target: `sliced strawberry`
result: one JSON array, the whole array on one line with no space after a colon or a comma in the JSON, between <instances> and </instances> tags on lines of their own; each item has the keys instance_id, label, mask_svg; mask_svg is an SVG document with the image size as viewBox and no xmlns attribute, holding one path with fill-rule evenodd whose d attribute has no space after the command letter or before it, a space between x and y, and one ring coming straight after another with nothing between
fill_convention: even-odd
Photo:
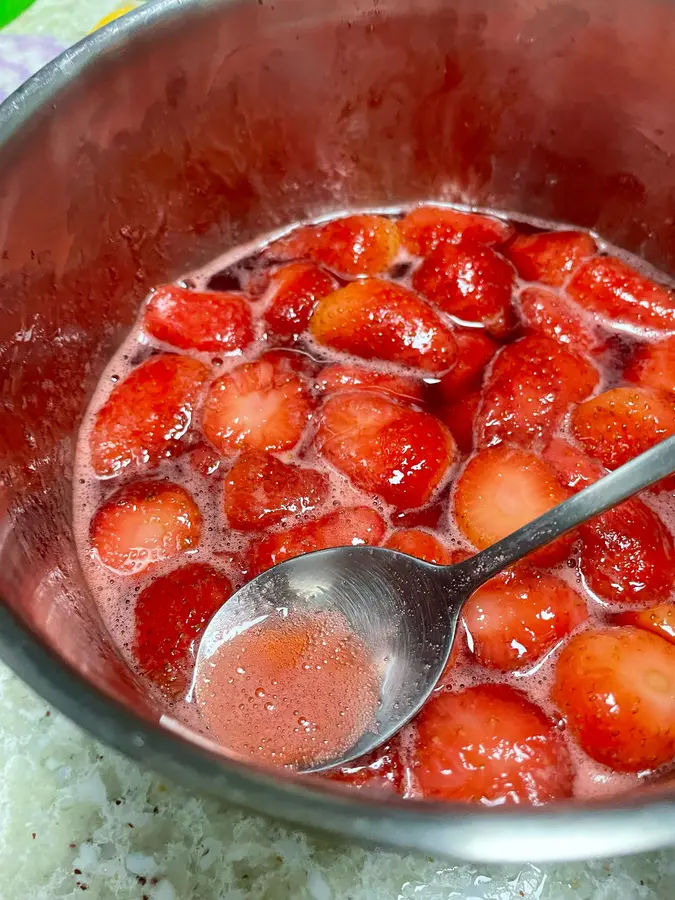
<instances>
[{"instance_id":1,"label":"sliced strawberry","mask_svg":"<svg viewBox=\"0 0 675 900\"><path fill-rule=\"evenodd\" d=\"M598 371L585 359L555 341L540 335L529 335L503 348L495 358L483 388L483 400L476 422L477 443L479 447L487 447L506 441L529 447L548 441L571 406L587 397L597 386L599 379Z\"/></svg>"},{"instance_id":2,"label":"sliced strawberry","mask_svg":"<svg viewBox=\"0 0 675 900\"><path fill-rule=\"evenodd\" d=\"M628 363L624 371L624 379L642 386L665 391L675 394L675 336L657 342L644 344L637 349Z\"/></svg>"},{"instance_id":3,"label":"sliced strawberry","mask_svg":"<svg viewBox=\"0 0 675 900\"><path fill-rule=\"evenodd\" d=\"M334 291L338 286L337 280L317 265L310 263L293 263L276 271L271 278L272 297L265 314L265 320L268 328L276 335L286 338L295 338L307 329L311 314L318 299Z\"/></svg>"},{"instance_id":4,"label":"sliced strawberry","mask_svg":"<svg viewBox=\"0 0 675 900\"><path fill-rule=\"evenodd\" d=\"M193 359L173 354L163 354L151 357L137 367L121 382L114 387L105 403L97 413L89 441L92 466L96 475L103 477L115 475L130 465L154 465L163 457L178 453L183 450L202 388L209 376L208 367Z\"/></svg>"},{"instance_id":5,"label":"sliced strawberry","mask_svg":"<svg viewBox=\"0 0 675 900\"><path fill-rule=\"evenodd\" d=\"M632 498L583 526L580 531L583 539L580 561L581 571L589 588L602 599L609 602L643 602L656 603L667 599L675 585L675 548L672 536L656 513L637 498Z\"/></svg>"},{"instance_id":6,"label":"sliced strawberry","mask_svg":"<svg viewBox=\"0 0 675 900\"><path fill-rule=\"evenodd\" d=\"M475 213L461 212L448 208L433 206L421 206L408 213L398 224L403 244L412 254L426 256L442 243L456 243L465 239L480 244L491 245L506 242L513 232L512 226L508 223L496 218Z\"/></svg>"},{"instance_id":7,"label":"sliced strawberry","mask_svg":"<svg viewBox=\"0 0 675 900\"><path fill-rule=\"evenodd\" d=\"M615 388L587 400L576 408L572 415L572 431L586 451L608 468L614 469L675 433L675 396L654 389L629 386Z\"/></svg>"},{"instance_id":8,"label":"sliced strawberry","mask_svg":"<svg viewBox=\"0 0 675 900\"><path fill-rule=\"evenodd\" d=\"M166 285L155 290L149 300L144 313L143 326L148 333L159 340L183 349L194 349L207 352L226 352L241 351L252 342L254 336L250 306L245 296L234 292L201 292L189 290L173 285Z\"/></svg>"},{"instance_id":9,"label":"sliced strawberry","mask_svg":"<svg viewBox=\"0 0 675 900\"><path fill-rule=\"evenodd\" d=\"M142 481L123 487L112 495L97 511L92 521L90 531L91 545L103 565L125 575L135 575L151 565L171 558L196 547L199 542L202 522L199 508L189 493L179 485L161 481Z\"/></svg>"},{"instance_id":10,"label":"sliced strawberry","mask_svg":"<svg viewBox=\"0 0 675 900\"><path fill-rule=\"evenodd\" d=\"M360 389L375 390L393 395L404 400L422 401L424 391L424 384L421 380L411 377L384 373L352 365L334 364L322 369L317 379L318 388L329 396L340 391Z\"/></svg>"},{"instance_id":11,"label":"sliced strawberry","mask_svg":"<svg viewBox=\"0 0 675 900\"><path fill-rule=\"evenodd\" d=\"M659 330L675 330L675 297L670 289L655 282L621 260L610 256L596 256L582 263L576 271L567 286L568 294L584 308L607 317L614 322Z\"/></svg>"},{"instance_id":12,"label":"sliced strawberry","mask_svg":"<svg viewBox=\"0 0 675 900\"><path fill-rule=\"evenodd\" d=\"M567 583L546 573L533 571L521 566L489 581L472 595L463 611L463 620L470 636L469 641L476 659L483 666L504 671L517 670L534 664L587 617L585 602Z\"/></svg>"},{"instance_id":13,"label":"sliced strawberry","mask_svg":"<svg viewBox=\"0 0 675 900\"><path fill-rule=\"evenodd\" d=\"M553 699L567 719L568 726L588 755L615 770L633 772L657 767L675 757L675 647L659 637L643 630L628 626L617 628L599 628L575 635L561 652L556 666Z\"/></svg>"},{"instance_id":14,"label":"sliced strawberry","mask_svg":"<svg viewBox=\"0 0 675 900\"><path fill-rule=\"evenodd\" d=\"M404 790L403 765L401 761L399 743L396 738L389 742L343 767L329 771L322 777L327 777L332 780L347 784L354 788L369 791L393 793L403 796Z\"/></svg>"},{"instance_id":15,"label":"sliced strawberry","mask_svg":"<svg viewBox=\"0 0 675 900\"><path fill-rule=\"evenodd\" d=\"M481 324L496 335L503 335L511 329L515 322L515 316L511 303L511 298L514 282L514 271L511 264L489 247L465 242L459 244L441 243L422 263L412 277L413 288L443 311L466 323Z\"/></svg>"},{"instance_id":16,"label":"sliced strawberry","mask_svg":"<svg viewBox=\"0 0 675 900\"><path fill-rule=\"evenodd\" d=\"M456 482L454 500L455 517L460 530L471 543L479 549L485 549L566 499L568 492L560 485L553 472L538 456L519 448L500 446L480 452L470 460ZM569 550L570 537L560 539L553 544L538 551L529 559L539 565L553 564L565 558Z\"/></svg>"},{"instance_id":17,"label":"sliced strawberry","mask_svg":"<svg viewBox=\"0 0 675 900\"><path fill-rule=\"evenodd\" d=\"M619 614L614 617L614 621L622 625L630 625L647 630L675 645L675 605L671 603L666 603L651 609L631 610Z\"/></svg>"},{"instance_id":18,"label":"sliced strawberry","mask_svg":"<svg viewBox=\"0 0 675 900\"><path fill-rule=\"evenodd\" d=\"M485 369L499 348L498 344L482 331L475 329L457 329L454 334L458 350L457 360L450 372L443 376L434 391L439 401L443 403L454 403L460 394L476 387L481 384Z\"/></svg>"},{"instance_id":19,"label":"sliced strawberry","mask_svg":"<svg viewBox=\"0 0 675 900\"><path fill-rule=\"evenodd\" d=\"M418 368L427 372L440 373L448 371L455 362L457 350L453 333L427 304L412 292L396 284L376 279L355 282L319 300L311 319L310 330L312 337L320 344L367 359L378 359Z\"/></svg>"},{"instance_id":20,"label":"sliced strawberry","mask_svg":"<svg viewBox=\"0 0 675 900\"><path fill-rule=\"evenodd\" d=\"M632 602L657 601L668 596L675 582L675 557L672 537L660 518L638 498L632 498L582 526L579 531L583 541L580 558L581 571L589 588L602 599L608 602ZM608 473L599 463L562 439L554 439L544 451L544 459L555 471L562 485L577 493Z\"/></svg>"},{"instance_id":21,"label":"sliced strawberry","mask_svg":"<svg viewBox=\"0 0 675 900\"><path fill-rule=\"evenodd\" d=\"M572 796L573 772L568 752L561 736L542 711L519 692L505 685L482 684L457 693L442 691L434 695L416 719L418 765L414 773L424 798L480 803L488 806L543 803Z\"/></svg>"},{"instance_id":22,"label":"sliced strawberry","mask_svg":"<svg viewBox=\"0 0 675 900\"><path fill-rule=\"evenodd\" d=\"M216 380L210 387L203 409L202 427L205 435L221 454L228 457L237 455L241 451L282 451L291 449L299 442L311 413L313 404L304 382L283 358L271 361L262 357L255 362L242 365Z\"/></svg>"},{"instance_id":23,"label":"sliced strawberry","mask_svg":"<svg viewBox=\"0 0 675 900\"><path fill-rule=\"evenodd\" d=\"M393 263L399 249L400 237L396 223L380 215L358 214L334 220L322 225L301 227L272 244L269 250L275 258L292 259L308 258L346 276L373 275L383 272Z\"/></svg>"},{"instance_id":24,"label":"sliced strawberry","mask_svg":"<svg viewBox=\"0 0 675 900\"><path fill-rule=\"evenodd\" d=\"M521 278L530 281L535 281L552 286L561 286L583 260L593 256L597 252L597 247L592 237L587 233L575 231L551 231L517 236L503 251L513 264Z\"/></svg>"},{"instance_id":25,"label":"sliced strawberry","mask_svg":"<svg viewBox=\"0 0 675 900\"><path fill-rule=\"evenodd\" d=\"M318 471L285 463L268 454L257 452L251 452L240 456L225 478L224 493L224 511L230 526L238 530L260 530L280 522L288 516L301 515L314 509L324 501L328 493L328 477Z\"/></svg>"},{"instance_id":26,"label":"sliced strawberry","mask_svg":"<svg viewBox=\"0 0 675 900\"><path fill-rule=\"evenodd\" d=\"M475 444L475 425L482 398L481 391L477 389L461 395L454 402L443 406L437 410L437 416L449 429L461 452L467 454L471 453Z\"/></svg>"},{"instance_id":27,"label":"sliced strawberry","mask_svg":"<svg viewBox=\"0 0 675 900\"><path fill-rule=\"evenodd\" d=\"M155 579L137 597L134 614L134 655L141 671L168 694L176 698L184 696L189 686L196 657L196 644L210 619L232 594L232 586L227 578L211 566L203 563L191 563Z\"/></svg>"},{"instance_id":28,"label":"sliced strawberry","mask_svg":"<svg viewBox=\"0 0 675 900\"><path fill-rule=\"evenodd\" d=\"M421 529L403 529L394 532L385 543L385 547L413 556L431 563L446 565L453 563L453 554L433 535Z\"/></svg>"},{"instance_id":29,"label":"sliced strawberry","mask_svg":"<svg viewBox=\"0 0 675 900\"><path fill-rule=\"evenodd\" d=\"M317 444L324 457L359 488L369 493L375 493L399 509L420 507L426 504L446 477L455 456L455 445L450 433L437 419L428 413L400 404L379 393L358 391L333 396L325 403L317 436Z\"/></svg>"},{"instance_id":30,"label":"sliced strawberry","mask_svg":"<svg viewBox=\"0 0 675 900\"><path fill-rule=\"evenodd\" d=\"M606 342L598 332L596 325L588 319L587 315L561 294L544 288L534 287L523 290L520 296L520 308L528 331L542 334L574 349L579 352L598 352L606 348Z\"/></svg>"},{"instance_id":31,"label":"sliced strawberry","mask_svg":"<svg viewBox=\"0 0 675 900\"><path fill-rule=\"evenodd\" d=\"M562 485L576 493L588 486L607 474L607 470L595 460L589 457L585 453L561 438L554 438L543 451L543 459L554 471Z\"/></svg>"},{"instance_id":32,"label":"sliced strawberry","mask_svg":"<svg viewBox=\"0 0 675 900\"><path fill-rule=\"evenodd\" d=\"M338 546L352 546L365 544L378 545L381 541L385 531L384 521L375 510L365 507L341 508L318 519L271 534L252 546L250 568L253 574L257 574L281 562L306 553Z\"/></svg>"}]
</instances>

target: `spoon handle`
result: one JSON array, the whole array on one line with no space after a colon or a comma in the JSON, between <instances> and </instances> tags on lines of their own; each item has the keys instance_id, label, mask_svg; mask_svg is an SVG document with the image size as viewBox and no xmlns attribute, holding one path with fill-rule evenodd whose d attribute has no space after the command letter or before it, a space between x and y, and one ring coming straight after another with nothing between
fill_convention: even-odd
<instances>
[{"instance_id":1,"label":"spoon handle","mask_svg":"<svg viewBox=\"0 0 675 900\"><path fill-rule=\"evenodd\" d=\"M572 529L646 488L675 471L675 436L671 436L653 447L501 540L462 563L453 567L467 588L473 591L491 577L532 552L548 544Z\"/></svg>"}]
</instances>

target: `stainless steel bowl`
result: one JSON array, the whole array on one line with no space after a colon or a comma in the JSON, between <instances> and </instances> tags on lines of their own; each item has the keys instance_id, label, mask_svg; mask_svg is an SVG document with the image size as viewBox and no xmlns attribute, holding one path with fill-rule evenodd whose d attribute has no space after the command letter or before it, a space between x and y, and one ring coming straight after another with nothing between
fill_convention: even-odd
<instances>
[{"instance_id":1,"label":"stainless steel bowl","mask_svg":"<svg viewBox=\"0 0 675 900\"><path fill-rule=\"evenodd\" d=\"M99 620L76 561L71 526L71 485L74 437L92 387L149 286L201 263L228 246L294 220L351 207L381 207L430 197L461 201L587 227L671 273L675 270L675 4L657 0L210 0L159 0L81 42L37 75L0 109L0 591L0 655L43 696L96 736L177 780L245 806L356 839L478 860L568 859L643 850L675 841L673 786L667 782L613 801L563 804L541 810L490 809L367 798L315 780L276 776L220 757L166 730L117 656Z\"/></svg>"}]
</instances>

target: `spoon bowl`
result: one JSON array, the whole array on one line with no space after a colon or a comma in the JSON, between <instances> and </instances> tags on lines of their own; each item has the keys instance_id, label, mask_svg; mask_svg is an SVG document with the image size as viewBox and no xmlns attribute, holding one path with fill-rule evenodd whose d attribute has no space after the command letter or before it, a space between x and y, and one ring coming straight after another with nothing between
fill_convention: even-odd
<instances>
[{"instance_id":1,"label":"spoon bowl","mask_svg":"<svg viewBox=\"0 0 675 900\"><path fill-rule=\"evenodd\" d=\"M357 742L334 758L299 770L317 772L347 763L387 741L414 716L434 690L449 659L462 609L469 596L485 581L522 558L675 471L675 437L670 437L503 539L462 562L449 566L436 565L389 549L366 546L338 547L305 554L274 566L245 585L219 609L209 623L200 642L192 688L194 693L206 663L222 644L274 614L289 615L333 612L340 614L356 637L370 650L373 667L380 679L380 702L373 728L363 733Z\"/></svg>"}]
</instances>

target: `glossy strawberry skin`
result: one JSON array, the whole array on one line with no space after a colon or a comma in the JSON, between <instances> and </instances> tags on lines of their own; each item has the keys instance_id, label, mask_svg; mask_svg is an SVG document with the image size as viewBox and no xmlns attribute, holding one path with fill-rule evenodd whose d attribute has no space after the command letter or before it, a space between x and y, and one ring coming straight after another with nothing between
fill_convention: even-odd
<instances>
[{"instance_id":1,"label":"glossy strawberry skin","mask_svg":"<svg viewBox=\"0 0 675 900\"><path fill-rule=\"evenodd\" d=\"M437 403L454 403L466 392L480 386L485 370L499 349L499 345L483 332L477 329L456 329L455 335L458 351L457 361L451 371L442 377L434 390L434 397Z\"/></svg>"},{"instance_id":2,"label":"glossy strawberry skin","mask_svg":"<svg viewBox=\"0 0 675 900\"><path fill-rule=\"evenodd\" d=\"M399 228L404 246L412 253L416 255L426 256L443 243L457 243L467 240L477 244L492 245L506 242L513 232L512 226L500 219L475 213L463 212L443 207L421 206L407 213L399 223Z\"/></svg>"},{"instance_id":3,"label":"glossy strawberry skin","mask_svg":"<svg viewBox=\"0 0 675 900\"><path fill-rule=\"evenodd\" d=\"M546 288L533 287L522 290L519 300L520 309L526 328L530 332L542 334L571 348L576 352L589 353L599 353L607 347L606 340L600 335L596 324L589 320L588 316L564 296Z\"/></svg>"},{"instance_id":4,"label":"glossy strawberry skin","mask_svg":"<svg viewBox=\"0 0 675 900\"><path fill-rule=\"evenodd\" d=\"M675 393L675 336L660 341L643 344L635 350L624 370L623 376L625 380L642 386L664 391Z\"/></svg>"},{"instance_id":5,"label":"glossy strawberry skin","mask_svg":"<svg viewBox=\"0 0 675 900\"><path fill-rule=\"evenodd\" d=\"M573 231L552 231L517 236L503 251L515 267L521 278L552 286L561 286L582 261L594 255L596 251L596 243L588 233Z\"/></svg>"},{"instance_id":6,"label":"glossy strawberry skin","mask_svg":"<svg viewBox=\"0 0 675 900\"><path fill-rule=\"evenodd\" d=\"M311 263L293 263L276 271L270 279L272 295L265 314L265 322L269 331L273 334L285 339L297 338L307 329L312 312L318 299L334 291L338 285L337 280L318 266Z\"/></svg>"},{"instance_id":7,"label":"glossy strawberry skin","mask_svg":"<svg viewBox=\"0 0 675 900\"><path fill-rule=\"evenodd\" d=\"M453 553L446 547L433 535L421 529L402 529L394 532L386 541L384 546L390 549L413 556L428 562L440 565L450 565L453 561Z\"/></svg>"}]
</instances>

